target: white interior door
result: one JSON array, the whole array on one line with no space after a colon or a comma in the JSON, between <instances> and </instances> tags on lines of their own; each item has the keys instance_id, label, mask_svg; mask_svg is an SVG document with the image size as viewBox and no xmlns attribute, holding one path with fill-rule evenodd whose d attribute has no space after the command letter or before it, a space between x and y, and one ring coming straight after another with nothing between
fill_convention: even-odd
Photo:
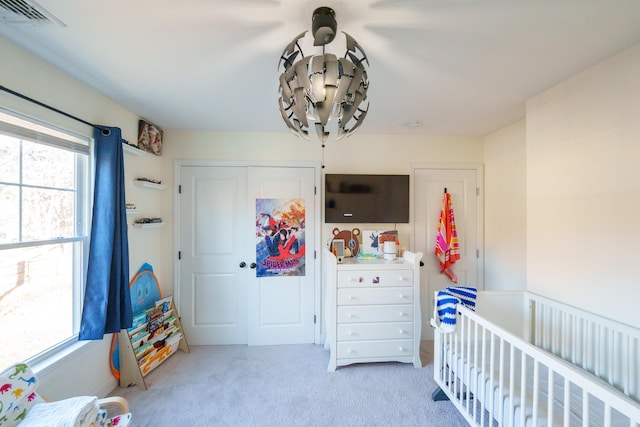
<instances>
[{"instance_id":1,"label":"white interior door","mask_svg":"<svg viewBox=\"0 0 640 427\"><path fill-rule=\"evenodd\" d=\"M242 262L250 264L251 242L246 230L251 218L247 203L247 167L237 167L181 166L180 170L179 223L180 248L179 275L179 299L181 320L188 342L195 345L230 344L247 344L247 287L251 276L249 268L239 266Z\"/></svg>"},{"instance_id":2,"label":"white interior door","mask_svg":"<svg viewBox=\"0 0 640 427\"><path fill-rule=\"evenodd\" d=\"M180 188L178 221L180 258L178 269L179 309L187 340L194 345L247 344L254 345L304 343L315 342L315 267L314 251L316 247L315 224L316 199L315 190L315 167L192 166L181 165L179 171ZM305 211L304 235L298 230L298 249L302 243L311 252L299 257L304 264L304 276L275 275L270 277L257 277L257 231L256 199L266 199L301 200Z\"/></svg>"},{"instance_id":3,"label":"white interior door","mask_svg":"<svg viewBox=\"0 0 640 427\"><path fill-rule=\"evenodd\" d=\"M250 167L249 172L249 204L254 207L256 223L265 219L256 207L256 200L274 200L279 209L288 214L283 218L279 216L278 221L283 221L288 238L287 243L293 242L295 249L288 248L277 255L255 260L264 267L274 265L276 270L270 275L254 278L249 281L248 312L248 341L250 345L263 345L305 343L314 342L315 262L314 256L315 242L315 168L261 167ZM277 273L278 264L286 264L290 262L296 263L303 268L298 270L295 276ZM256 245L266 237L256 233ZM292 209L292 203L300 203ZM271 234L268 230L264 230L267 236ZM302 210L302 216L296 213Z\"/></svg>"},{"instance_id":4,"label":"white interior door","mask_svg":"<svg viewBox=\"0 0 640 427\"><path fill-rule=\"evenodd\" d=\"M458 278L458 285L483 288L483 254L482 199L479 185L482 181L482 169L479 164L466 167L450 166L452 167L434 166L417 167L413 169L414 243L415 250L424 253L423 259L424 265L421 270L422 339L433 339L433 332L429 324L433 311L433 292L455 285L446 275L440 273L439 263L435 255L435 243L444 189L451 195L456 227L459 240L461 257L452 268Z\"/></svg>"}]
</instances>

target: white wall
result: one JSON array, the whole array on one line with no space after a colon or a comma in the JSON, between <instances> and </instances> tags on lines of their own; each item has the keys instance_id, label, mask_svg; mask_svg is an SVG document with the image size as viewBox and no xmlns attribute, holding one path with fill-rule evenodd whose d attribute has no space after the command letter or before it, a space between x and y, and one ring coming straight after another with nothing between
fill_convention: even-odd
<instances>
[{"instance_id":1,"label":"white wall","mask_svg":"<svg viewBox=\"0 0 640 427\"><path fill-rule=\"evenodd\" d=\"M527 104L527 285L528 289L620 320L640 328L640 311L636 308L640 296L640 268L638 244L640 240L640 86L640 43L586 70L529 100Z\"/></svg>"},{"instance_id":2,"label":"white wall","mask_svg":"<svg viewBox=\"0 0 640 427\"><path fill-rule=\"evenodd\" d=\"M526 290L526 121L522 120L484 137L484 207L485 289L490 290Z\"/></svg>"}]
</instances>

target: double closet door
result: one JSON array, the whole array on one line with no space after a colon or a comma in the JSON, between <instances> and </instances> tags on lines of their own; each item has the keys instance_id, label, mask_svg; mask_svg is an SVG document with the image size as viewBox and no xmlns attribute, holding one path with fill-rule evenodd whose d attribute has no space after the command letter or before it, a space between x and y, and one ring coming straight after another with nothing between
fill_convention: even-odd
<instances>
[{"instance_id":1,"label":"double closet door","mask_svg":"<svg viewBox=\"0 0 640 427\"><path fill-rule=\"evenodd\" d=\"M178 212L178 249L180 253L178 264L178 287L181 322L190 343L196 345L245 344L260 345L310 343L315 341L316 261L313 256L316 245L316 167L233 166L180 164L178 168L179 191ZM276 235L269 226L285 228L299 236L295 248L288 248L304 266L299 274L274 271L258 274L263 259L256 255L256 249L268 233L271 239ZM268 200L277 206L280 201L286 218L277 209L267 212L257 212ZM291 218L291 209L295 210L296 218ZM298 203L292 208L289 202Z\"/></svg>"}]
</instances>

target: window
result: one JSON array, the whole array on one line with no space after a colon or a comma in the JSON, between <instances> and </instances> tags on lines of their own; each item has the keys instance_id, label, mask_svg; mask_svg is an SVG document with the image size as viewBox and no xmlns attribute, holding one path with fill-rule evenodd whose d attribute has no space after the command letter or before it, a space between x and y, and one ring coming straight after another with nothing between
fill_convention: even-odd
<instances>
[{"instance_id":1,"label":"window","mask_svg":"<svg viewBox=\"0 0 640 427\"><path fill-rule=\"evenodd\" d=\"M89 139L0 109L0 341L2 348L0 355L0 370L13 363L35 357L46 357L62 347L74 342L79 329L88 251L90 193L89 188Z\"/></svg>"}]
</instances>

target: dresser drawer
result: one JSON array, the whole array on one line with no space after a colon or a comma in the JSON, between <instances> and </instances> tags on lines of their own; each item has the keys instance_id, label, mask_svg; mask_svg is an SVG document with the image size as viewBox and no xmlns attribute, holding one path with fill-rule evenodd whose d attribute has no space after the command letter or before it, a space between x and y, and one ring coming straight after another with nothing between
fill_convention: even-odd
<instances>
[{"instance_id":1,"label":"dresser drawer","mask_svg":"<svg viewBox=\"0 0 640 427\"><path fill-rule=\"evenodd\" d=\"M393 305L371 306L345 306L337 308L337 322L340 323L388 322L413 322L413 311L414 307L411 303L406 305Z\"/></svg>"},{"instance_id":2,"label":"dresser drawer","mask_svg":"<svg viewBox=\"0 0 640 427\"><path fill-rule=\"evenodd\" d=\"M411 304L413 301L413 288L409 287L373 288L342 288L337 290L337 302L338 306L347 305L391 304Z\"/></svg>"},{"instance_id":3,"label":"dresser drawer","mask_svg":"<svg viewBox=\"0 0 640 427\"><path fill-rule=\"evenodd\" d=\"M414 341L409 339L409 340L370 341L337 342L337 359L360 358L372 358L391 357L412 356Z\"/></svg>"},{"instance_id":4,"label":"dresser drawer","mask_svg":"<svg viewBox=\"0 0 640 427\"><path fill-rule=\"evenodd\" d=\"M413 270L405 270L375 271L339 271L337 274L337 287L380 286L413 286Z\"/></svg>"},{"instance_id":5,"label":"dresser drawer","mask_svg":"<svg viewBox=\"0 0 640 427\"><path fill-rule=\"evenodd\" d=\"M339 324L337 328L337 340L342 341L375 340L402 339L411 339L413 336L413 322L405 322L403 323L355 323Z\"/></svg>"}]
</instances>

